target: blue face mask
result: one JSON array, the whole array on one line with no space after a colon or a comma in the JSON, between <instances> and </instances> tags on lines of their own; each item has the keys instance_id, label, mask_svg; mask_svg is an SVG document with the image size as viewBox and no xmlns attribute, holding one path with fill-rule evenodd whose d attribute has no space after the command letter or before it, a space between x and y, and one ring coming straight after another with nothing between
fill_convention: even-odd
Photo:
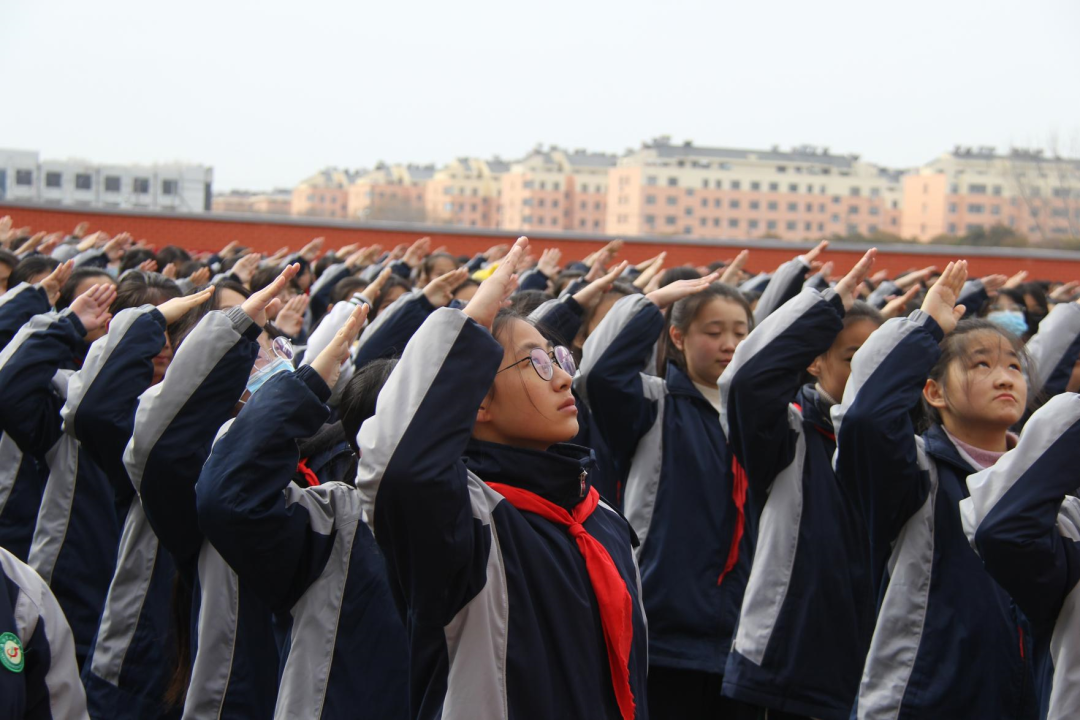
<instances>
[{"instance_id":1,"label":"blue face mask","mask_svg":"<svg viewBox=\"0 0 1080 720\"><path fill-rule=\"evenodd\" d=\"M988 314L986 319L1019 338L1023 336L1028 330L1028 325L1023 312L1019 310L1005 310L1001 311L993 311Z\"/></svg>"},{"instance_id":2,"label":"blue face mask","mask_svg":"<svg viewBox=\"0 0 1080 720\"><path fill-rule=\"evenodd\" d=\"M276 374L283 372L291 372L293 368L290 362L282 358L277 358L250 376L246 388L249 393L253 395L269 378Z\"/></svg>"}]
</instances>

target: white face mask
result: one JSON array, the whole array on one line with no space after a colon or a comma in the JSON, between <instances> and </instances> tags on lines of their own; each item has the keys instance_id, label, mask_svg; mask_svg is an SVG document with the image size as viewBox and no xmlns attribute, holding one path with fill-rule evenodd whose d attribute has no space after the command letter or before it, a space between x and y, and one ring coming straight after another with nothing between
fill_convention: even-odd
<instances>
[{"instance_id":1,"label":"white face mask","mask_svg":"<svg viewBox=\"0 0 1080 720\"><path fill-rule=\"evenodd\" d=\"M254 364L253 371L250 376L246 388L249 394L253 394L272 376L282 372L290 372L294 369L292 364L295 353L291 344L285 337L277 337L272 343L273 354L268 353L265 348L261 348Z\"/></svg>"}]
</instances>

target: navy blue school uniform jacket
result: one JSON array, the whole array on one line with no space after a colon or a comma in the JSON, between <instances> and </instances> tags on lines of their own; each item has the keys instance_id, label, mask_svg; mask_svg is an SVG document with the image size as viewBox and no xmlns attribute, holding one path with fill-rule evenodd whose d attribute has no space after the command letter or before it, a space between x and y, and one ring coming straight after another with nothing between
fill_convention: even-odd
<instances>
[{"instance_id":1,"label":"navy blue school uniform jacket","mask_svg":"<svg viewBox=\"0 0 1080 720\"><path fill-rule=\"evenodd\" d=\"M32 453L24 454L10 434L0 432L0 545L22 561L27 560L48 472L42 456ZM21 283L0 296L0 353L8 345L20 328L36 315L48 312L51 308L46 292L39 286Z\"/></svg>"},{"instance_id":2,"label":"navy blue school uniform jacket","mask_svg":"<svg viewBox=\"0 0 1080 720\"><path fill-rule=\"evenodd\" d=\"M411 648L411 705L414 718L432 719L620 718L598 604L581 552L566 527L518 509L485 483L495 482L524 488L567 510L589 494L589 451L562 444L544 452L470 440L477 410L491 386L504 352L488 331L457 310L446 308L434 312L413 338L380 395L376 416L365 422L357 438L362 454L356 482L366 516L387 559L392 588L399 594ZM647 637L629 526L619 514L601 502L581 526L608 551L632 602L632 630L628 671L638 719L647 717Z\"/></svg>"},{"instance_id":3,"label":"navy blue school uniform jacket","mask_svg":"<svg viewBox=\"0 0 1080 720\"><path fill-rule=\"evenodd\" d=\"M203 535L198 525L195 486L218 430L229 420L242 394L258 351L257 339L261 330L239 306L224 312L209 312L179 346L164 380L140 397L133 435L124 460L138 493L149 529L172 557L181 577L183 591L191 591L191 678L183 709L183 718L271 718L276 697L279 648L270 610L240 579Z\"/></svg>"},{"instance_id":4,"label":"navy blue school uniform jacket","mask_svg":"<svg viewBox=\"0 0 1080 720\"><path fill-rule=\"evenodd\" d=\"M24 453L42 455L49 474L42 497L27 563L48 583L71 625L80 666L88 654L113 573L120 531L113 490L105 473L80 444L74 434L64 431L61 412L74 371L70 369L85 351L84 328L76 316L68 311L34 316L0 354L0 428L13 439ZM92 384L93 378L83 377L83 384Z\"/></svg>"},{"instance_id":5,"label":"navy blue school uniform jacket","mask_svg":"<svg viewBox=\"0 0 1080 720\"><path fill-rule=\"evenodd\" d=\"M174 567L171 559L159 546L148 525L123 460L134 426L139 395L152 384L154 359L165 345L165 318L151 305L122 311L112 320L108 335L93 344L79 373L73 375L63 412L65 430L73 434L110 480L123 524L114 574L106 596L98 629L83 674L89 713L93 718L125 719L166 717L163 697L175 660L170 604ZM86 377L94 378L89 384L81 380Z\"/></svg>"},{"instance_id":6,"label":"navy blue school uniform jacket","mask_svg":"<svg viewBox=\"0 0 1080 720\"><path fill-rule=\"evenodd\" d=\"M723 675L750 568L756 531L755 502L733 474L732 457L720 424L719 414L678 366L669 362L665 379L643 373L665 322L659 308L643 295L633 295L619 300L585 343L582 365L575 383L579 396L586 401L609 448L616 454L616 463L629 468L623 509L641 541L638 551L646 612L650 630L650 664Z\"/></svg>"},{"instance_id":7,"label":"navy blue school uniform jacket","mask_svg":"<svg viewBox=\"0 0 1080 720\"><path fill-rule=\"evenodd\" d=\"M1080 396L1071 393L1055 397L1029 419L1017 446L994 465L966 479L971 496L961 502L961 512L968 535L991 576L1014 597L1033 625L1035 651L1034 656L1041 717L1063 720L1080 717L1080 595L1080 499L1075 496L1080 445Z\"/></svg>"},{"instance_id":8,"label":"navy blue school uniform jacket","mask_svg":"<svg viewBox=\"0 0 1080 720\"><path fill-rule=\"evenodd\" d=\"M812 268L799 256L780 265L769 280L760 297L754 313L756 323L760 323L775 311L800 292L805 281L805 275Z\"/></svg>"},{"instance_id":9,"label":"navy blue school uniform jacket","mask_svg":"<svg viewBox=\"0 0 1080 720\"><path fill-rule=\"evenodd\" d=\"M723 694L742 701L780 711L827 720L847 718L856 695L875 620L875 590L870 581L868 534L853 491L838 480L831 465L836 444L828 406L811 384L800 388L801 375L816 357L827 351L843 327L844 304L834 291L805 290L760 324L736 350L733 360L720 379L722 423L751 486L767 499L761 512L755 556L732 649L724 673Z\"/></svg>"},{"instance_id":10,"label":"navy blue school uniform jacket","mask_svg":"<svg viewBox=\"0 0 1080 720\"><path fill-rule=\"evenodd\" d=\"M994 582L967 541L960 517L959 502L968 496L965 480L976 469L957 449L940 426L934 425L923 436L916 436L908 413L919 400L927 376L940 355L941 329L931 317L918 310L909 317L889 320L856 353L842 404L832 409L838 444L835 467L844 484L854 488L869 532L871 574L878 593L878 615L854 710L858 718L1032 718L1036 715L1028 622L1006 591Z\"/></svg>"},{"instance_id":11,"label":"navy blue school uniform jacket","mask_svg":"<svg viewBox=\"0 0 1080 720\"><path fill-rule=\"evenodd\" d=\"M84 691L79 681L74 642L69 626L59 605L43 580L35 572L4 549L0 548L0 672L0 720L27 720L40 718L54 720L85 720L87 716Z\"/></svg>"},{"instance_id":12,"label":"navy blue school uniform jacket","mask_svg":"<svg viewBox=\"0 0 1080 720\"><path fill-rule=\"evenodd\" d=\"M302 488L290 482L299 458L296 441L315 434L330 414L325 404L331 391L310 365L295 372L269 378L218 440L196 486L200 524L209 540L248 586L271 609L286 632L275 718L338 718L358 716L391 720L408 718L408 643L390 591L385 563L363 516L360 496L353 485L333 482Z\"/></svg>"}]
</instances>

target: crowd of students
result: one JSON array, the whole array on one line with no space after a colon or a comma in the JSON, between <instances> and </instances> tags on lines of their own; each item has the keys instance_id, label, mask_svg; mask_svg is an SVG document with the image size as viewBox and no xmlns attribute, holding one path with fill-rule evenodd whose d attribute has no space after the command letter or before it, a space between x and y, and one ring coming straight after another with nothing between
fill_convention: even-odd
<instances>
[{"instance_id":1,"label":"crowd of students","mask_svg":"<svg viewBox=\"0 0 1080 720\"><path fill-rule=\"evenodd\" d=\"M768 273L748 273L748 252L707 267L665 267L665 254L632 266L617 241L578 261L519 241L464 258L421 239L408 246L324 249L322 239L266 257L232 244L211 255L99 233L33 233L2 218L0 230L0 718L775 718L1080 718L1080 380L1080 286L996 275L969 279L965 260L891 275L869 250L849 271L835 273L825 242Z\"/></svg>"}]
</instances>

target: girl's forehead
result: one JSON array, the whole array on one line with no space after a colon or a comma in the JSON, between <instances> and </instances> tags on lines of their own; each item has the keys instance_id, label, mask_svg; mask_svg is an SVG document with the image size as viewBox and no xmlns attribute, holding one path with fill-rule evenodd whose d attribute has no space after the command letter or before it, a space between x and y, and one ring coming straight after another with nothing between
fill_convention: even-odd
<instances>
[{"instance_id":1,"label":"girl's forehead","mask_svg":"<svg viewBox=\"0 0 1080 720\"><path fill-rule=\"evenodd\" d=\"M736 301L722 296L716 296L705 303L699 308L695 320L699 322L723 321L734 322L747 322L748 318L744 307Z\"/></svg>"}]
</instances>

